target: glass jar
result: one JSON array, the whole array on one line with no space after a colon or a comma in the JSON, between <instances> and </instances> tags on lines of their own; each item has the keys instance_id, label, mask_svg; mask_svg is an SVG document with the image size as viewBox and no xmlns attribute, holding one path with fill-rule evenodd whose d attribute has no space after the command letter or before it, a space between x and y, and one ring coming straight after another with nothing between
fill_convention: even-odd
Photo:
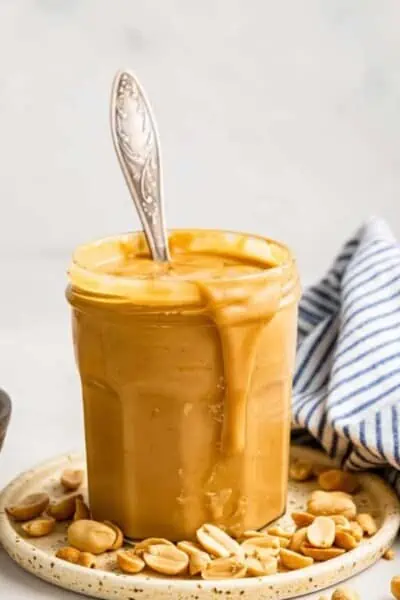
<instances>
[{"instance_id":1,"label":"glass jar","mask_svg":"<svg viewBox=\"0 0 400 600\"><path fill-rule=\"evenodd\" d=\"M206 522L218 523L236 536L247 529L257 529L280 516L285 510L289 457L291 382L294 365L299 285L297 271L291 253L283 245L259 237L230 232L201 231L171 232L170 243L190 237L190 247L227 252L234 247L243 259L263 264L269 251L273 265L259 269L254 274L234 276L227 268L206 294L205 286L184 276L139 278L113 274L108 266L116 253L135 256L143 252L144 244L141 234L126 234L77 248L69 271L70 283L66 294L72 306L74 346L82 384L90 507L94 519L115 521L131 538L165 537L171 540L193 539L197 528Z\"/></svg>"}]
</instances>

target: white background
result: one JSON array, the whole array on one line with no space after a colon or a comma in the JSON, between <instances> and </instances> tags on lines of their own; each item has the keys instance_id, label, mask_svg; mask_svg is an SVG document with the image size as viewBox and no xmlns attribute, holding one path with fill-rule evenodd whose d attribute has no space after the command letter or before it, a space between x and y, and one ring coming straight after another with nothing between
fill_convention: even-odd
<instances>
[{"instance_id":1,"label":"white background","mask_svg":"<svg viewBox=\"0 0 400 600\"><path fill-rule=\"evenodd\" d=\"M117 68L128 66L136 71L150 96L162 136L168 225L220 227L258 232L286 241L297 254L303 281L308 282L322 274L344 239L372 213L385 217L396 233L400 233L400 3L395 0L57 0L0 0L0 376L0 384L13 396L14 416L0 462L0 487L17 472L56 453L83 446L78 382L71 347L68 308L64 299L65 273L72 248L80 242L139 226L111 145L108 123L108 103L111 80ZM72 598L21 573L0 550L0 599ZM367 600L386 599L390 572L400 569L400 558L396 563L382 563L357 580Z\"/></svg>"}]
</instances>

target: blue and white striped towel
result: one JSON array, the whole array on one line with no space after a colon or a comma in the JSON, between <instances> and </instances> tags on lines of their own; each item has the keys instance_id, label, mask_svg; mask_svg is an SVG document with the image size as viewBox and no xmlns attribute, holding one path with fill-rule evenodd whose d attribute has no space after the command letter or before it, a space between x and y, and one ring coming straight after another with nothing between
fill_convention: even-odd
<instances>
[{"instance_id":1,"label":"blue and white striped towel","mask_svg":"<svg viewBox=\"0 0 400 600\"><path fill-rule=\"evenodd\" d=\"M345 469L385 468L385 473L400 495L400 247L384 221L374 218L369 221L347 242L324 278L317 284L305 290L299 306L298 350L294 380L293 411L294 424L307 430L323 446L330 456L339 460Z\"/></svg>"}]
</instances>

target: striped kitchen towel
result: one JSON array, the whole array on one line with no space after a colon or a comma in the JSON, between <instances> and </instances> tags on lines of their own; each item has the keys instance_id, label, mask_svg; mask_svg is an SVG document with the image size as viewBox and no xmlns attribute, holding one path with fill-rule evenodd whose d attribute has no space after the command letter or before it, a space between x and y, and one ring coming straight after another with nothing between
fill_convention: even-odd
<instances>
[{"instance_id":1,"label":"striped kitchen towel","mask_svg":"<svg viewBox=\"0 0 400 600\"><path fill-rule=\"evenodd\" d=\"M294 383L293 406L293 421L295 426L305 429L320 443L330 456L337 459L344 468L356 469L382 468L400 495L400 248L386 224L381 220L374 218L369 221L346 243L325 277L317 284L305 290L299 305L298 345Z\"/></svg>"}]
</instances>

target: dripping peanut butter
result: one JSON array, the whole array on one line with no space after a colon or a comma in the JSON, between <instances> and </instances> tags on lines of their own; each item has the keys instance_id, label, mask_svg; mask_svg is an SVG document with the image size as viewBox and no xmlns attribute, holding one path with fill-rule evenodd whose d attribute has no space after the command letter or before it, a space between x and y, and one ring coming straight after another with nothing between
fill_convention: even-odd
<instances>
[{"instance_id":1,"label":"dripping peanut butter","mask_svg":"<svg viewBox=\"0 0 400 600\"><path fill-rule=\"evenodd\" d=\"M128 234L102 240L77 248L69 271L70 283L66 294L73 308L73 331L76 356L82 383L90 501L94 519L115 521L131 538L164 537L172 540L191 538L202 523L212 521L238 536L243 530L259 528L280 515L285 509L289 449L291 378L294 364L299 283L293 259L286 247L260 237L221 231L193 230L169 233L171 260L167 265L150 260L142 234Z\"/></svg>"}]
</instances>

